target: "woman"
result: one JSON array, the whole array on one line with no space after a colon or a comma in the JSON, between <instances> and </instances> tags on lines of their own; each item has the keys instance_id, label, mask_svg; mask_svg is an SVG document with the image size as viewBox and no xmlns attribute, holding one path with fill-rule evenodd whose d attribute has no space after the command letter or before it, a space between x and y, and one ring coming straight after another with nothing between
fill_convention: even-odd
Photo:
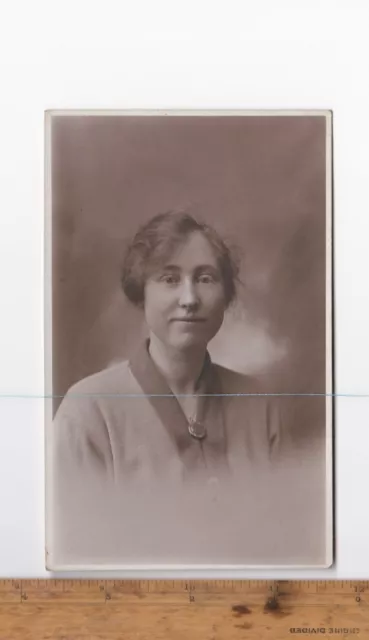
<instances>
[{"instance_id":1,"label":"woman","mask_svg":"<svg viewBox=\"0 0 369 640\"><path fill-rule=\"evenodd\" d=\"M237 267L228 247L214 230L185 213L167 213L155 217L139 230L127 251L122 276L123 290L128 299L143 310L148 328L148 340L140 346L134 358L86 378L72 387L63 400L55 418L51 440L51 530L48 567L95 565L162 564L270 564L296 561L292 547L286 548L284 527L280 523L281 508L276 480L282 444L279 405L261 394L255 380L224 368L211 361L206 347L222 326L224 314L236 295ZM261 530L271 521L274 527L273 539Z\"/></svg>"}]
</instances>

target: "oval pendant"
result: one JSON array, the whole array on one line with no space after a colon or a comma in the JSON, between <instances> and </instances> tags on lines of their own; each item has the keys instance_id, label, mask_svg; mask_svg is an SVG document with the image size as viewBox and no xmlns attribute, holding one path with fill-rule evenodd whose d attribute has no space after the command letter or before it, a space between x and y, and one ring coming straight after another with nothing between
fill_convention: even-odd
<instances>
[{"instance_id":1,"label":"oval pendant","mask_svg":"<svg viewBox=\"0 0 369 640\"><path fill-rule=\"evenodd\" d=\"M204 424L193 419L188 420L188 430L190 434L193 438L201 440L205 438L207 434L206 428Z\"/></svg>"}]
</instances>

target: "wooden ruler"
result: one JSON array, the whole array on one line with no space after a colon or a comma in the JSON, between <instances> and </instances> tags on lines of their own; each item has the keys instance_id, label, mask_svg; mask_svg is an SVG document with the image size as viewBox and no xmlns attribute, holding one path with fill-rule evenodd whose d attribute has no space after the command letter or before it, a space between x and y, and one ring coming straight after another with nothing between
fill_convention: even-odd
<instances>
[{"instance_id":1,"label":"wooden ruler","mask_svg":"<svg viewBox=\"0 0 369 640\"><path fill-rule=\"evenodd\" d=\"M267 581L263 580L237 581L212 580L208 581L162 580L47 580L0 580L0 640L7 640L83 640L233 640L270 638L274 640L307 637L354 638L369 638L369 581Z\"/></svg>"}]
</instances>

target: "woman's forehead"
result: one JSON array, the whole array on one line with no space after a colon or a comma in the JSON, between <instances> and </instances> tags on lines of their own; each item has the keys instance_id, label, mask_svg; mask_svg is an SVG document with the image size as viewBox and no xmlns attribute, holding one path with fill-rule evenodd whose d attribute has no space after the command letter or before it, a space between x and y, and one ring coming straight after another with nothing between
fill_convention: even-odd
<instances>
[{"instance_id":1,"label":"woman's forehead","mask_svg":"<svg viewBox=\"0 0 369 640\"><path fill-rule=\"evenodd\" d=\"M218 266L217 255L214 249L209 241L201 231L195 231L178 243L167 255L163 256L162 266L171 265L186 268L196 268L196 267L204 264L211 265L215 268Z\"/></svg>"}]
</instances>

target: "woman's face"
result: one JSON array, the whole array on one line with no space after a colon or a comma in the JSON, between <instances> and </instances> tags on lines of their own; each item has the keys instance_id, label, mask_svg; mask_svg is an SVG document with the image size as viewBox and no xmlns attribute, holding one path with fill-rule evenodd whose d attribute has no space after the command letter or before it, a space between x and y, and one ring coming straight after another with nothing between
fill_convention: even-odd
<instances>
[{"instance_id":1,"label":"woman's face","mask_svg":"<svg viewBox=\"0 0 369 640\"><path fill-rule=\"evenodd\" d=\"M169 257L160 269L152 274L146 281L144 307L146 319L149 329L162 343L180 350L196 347L204 347L215 335L222 325L226 304L223 280L214 251L205 236L200 232L193 232Z\"/></svg>"}]
</instances>

